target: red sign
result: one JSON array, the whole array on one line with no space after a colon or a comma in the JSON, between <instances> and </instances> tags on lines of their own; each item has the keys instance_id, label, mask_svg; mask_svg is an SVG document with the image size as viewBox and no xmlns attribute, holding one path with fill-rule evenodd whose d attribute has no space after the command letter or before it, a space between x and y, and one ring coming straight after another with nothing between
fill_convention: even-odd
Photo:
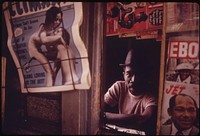
<instances>
[{"instance_id":1,"label":"red sign","mask_svg":"<svg viewBox=\"0 0 200 136\"><path fill-rule=\"evenodd\" d=\"M177 58L190 59L188 58L192 59L196 59L198 57L199 49L199 43L196 41L170 41L169 44L169 50L168 57L171 58Z\"/></svg>"},{"instance_id":2,"label":"red sign","mask_svg":"<svg viewBox=\"0 0 200 136\"><path fill-rule=\"evenodd\" d=\"M162 28L163 18L163 3L161 2L108 2L107 7L107 29L106 33L107 35L116 34L132 33L144 31L149 31L160 29Z\"/></svg>"}]
</instances>

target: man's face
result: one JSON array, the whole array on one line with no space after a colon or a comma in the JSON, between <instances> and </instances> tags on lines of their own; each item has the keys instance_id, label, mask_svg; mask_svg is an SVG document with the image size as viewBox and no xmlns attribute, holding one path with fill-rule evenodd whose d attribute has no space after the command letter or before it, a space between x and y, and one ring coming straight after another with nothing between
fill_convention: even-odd
<instances>
[{"instance_id":1,"label":"man's face","mask_svg":"<svg viewBox=\"0 0 200 136\"><path fill-rule=\"evenodd\" d=\"M177 96L175 101L175 105L173 109L172 110L171 114L171 118L175 125L177 129L182 130L191 128L193 124L196 119L196 108L193 101L190 97L186 96Z\"/></svg>"},{"instance_id":2,"label":"man's face","mask_svg":"<svg viewBox=\"0 0 200 136\"><path fill-rule=\"evenodd\" d=\"M139 75L137 72L136 74L134 68L130 66L126 66L124 69L124 73L123 71L125 83L128 88L129 91L134 95L139 95L141 90L140 89L141 86L144 85L141 81L142 81L141 79L142 75Z\"/></svg>"},{"instance_id":3,"label":"man's face","mask_svg":"<svg viewBox=\"0 0 200 136\"><path fill-rule=\"evenodd\" d=\"M191 72L191 71L187 69L182 69L184 70L180 70L178 71L181 79L182 81L186 79L190 76Z\"/></svg>"}]
</instances>

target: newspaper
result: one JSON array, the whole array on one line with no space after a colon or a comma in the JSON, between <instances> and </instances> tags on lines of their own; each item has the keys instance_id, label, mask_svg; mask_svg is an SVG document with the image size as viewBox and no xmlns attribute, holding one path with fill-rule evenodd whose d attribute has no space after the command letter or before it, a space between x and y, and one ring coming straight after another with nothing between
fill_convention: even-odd
<instances>
[{"instance_id":1,"label":"newspaper","mask_svg":"<svg viewBox=\"0 0 200 136\"><path fill-rule=\"evenodd\" d=\"M116 125L109 124L105 124L105 129L110 130L117 132L121 132L126 134L137 135L146 135L144 131L132 129L121 127L120 127Z\"/></svg>"}]
</instances>

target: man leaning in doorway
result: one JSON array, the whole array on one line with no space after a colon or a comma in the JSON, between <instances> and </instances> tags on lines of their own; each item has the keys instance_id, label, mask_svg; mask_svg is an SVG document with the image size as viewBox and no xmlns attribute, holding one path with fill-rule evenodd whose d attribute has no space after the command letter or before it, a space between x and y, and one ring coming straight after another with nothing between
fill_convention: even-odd
<instances>
[{"instance_id":1,"label":"man leaning in doorway","mask_svg":"<svg viewBox=\"0 0 200 136\"><path fill-rule=\"evenodd\" d=\"M147 73L149 72L146 66L146 62L141 61L142 54L135 52L131 49L128 53L124 64L120 64L124 71L123 72L124 81L118 81L113 84L108 90L105 94L104 97L105 107L114 108L116 105L118 109L118 113L108 112L109 111L104 112L104 119L105 123L115 124L116 125L121 127L134 129L138 130L145 131L145 133L151 135L155 135L156 120L157 112L157 97L153 96L149 88L148 87L148 82Z\"/></svg>"}]
</instances>

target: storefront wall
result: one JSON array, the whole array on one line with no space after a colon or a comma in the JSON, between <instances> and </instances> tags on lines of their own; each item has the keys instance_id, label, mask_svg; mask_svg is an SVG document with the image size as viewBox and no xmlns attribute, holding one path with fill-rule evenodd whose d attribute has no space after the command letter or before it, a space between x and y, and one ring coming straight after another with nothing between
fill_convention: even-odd
<instances>
[{"instance_id":1,"label":"storefront wall","mask_svg":"<svg viewBox=\"0 0 200 136\"><path fill-rule=\"evenodd\" d=\"M92 80L91 88L87 90L75 90L63 92L51 93L37 93L33 94L29 93L25 94L21 94L19 79L15 65L9 52L7 46L7 33L3 34L2 51L2 56L6 56L5 97L5 102L4 117L2 117L4 121L2 129L3 133L8 134L61 134L66 135L70 134L74 135L87 134L91 135L104 133L101 129L102 121L100 117L100 113L103 112L104 107L103 102L103 96L110 85L112 80L114 81L116 77L119 73L114 71L111 67L108 66L112 60L107 59L118 55L119 52L122 51L121 55L125 55L127 50L134 40L129 37L126 41L127 45L123 47L117 43L114 50L116 53L112 53L112 45L105 45L108 43L112 43L112 37L106 37L106 3L102 2L83 2L83 21L79 31L82 39L85 44L89 58L89 65L91 73L91 82ZM159 96L158 104L160 108L158 109L157 134L159 134L160 126L162 99L162 93L164 88L165 68L166 55L167 51L165 28L164 27L160 41L156 41L155 53L153 57L157 57L156 62L157 62L155 70L156 75L155 80L157 84L155 93ZM3 32L6 32L6 27L5 22L2 24ZM154 42L155 39L149 41L144 39L143 43ZM124 58L120 58L118 61L122 62ZM121 38L119 42L123 41L125 39ZM165 20L162 26L166 25ZM107 78L111 76L111 80ZM172 36L174 33L171 33Z\"/></svg>"}]
</instances>

